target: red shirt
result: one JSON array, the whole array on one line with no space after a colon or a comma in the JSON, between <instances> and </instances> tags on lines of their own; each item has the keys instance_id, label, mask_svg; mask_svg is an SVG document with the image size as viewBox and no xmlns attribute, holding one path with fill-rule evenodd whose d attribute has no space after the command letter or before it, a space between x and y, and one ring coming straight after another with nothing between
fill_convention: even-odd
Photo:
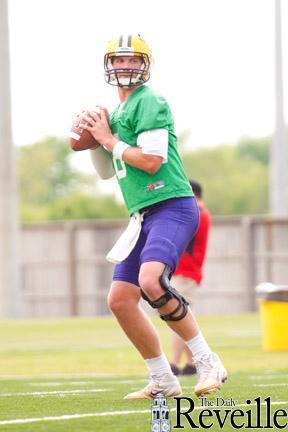
<instances>
[{"instance_id":1,"label":"red shirt","mask_svg":"<svg viewBox=\"0 0 288 432\"><path fill-rule=\"evenodd\" d=\"M199 206L200 218L199 226L198 230L196 234L189 244L186 250L182 256L175 271L174 275L180 275L184 277L192 279L198 284L200 284L203 275L202 272L202 267L205 259L208 239L208 236L211 223L210 219L210 215L207 209L203 206Z\"/></svg>"}]
</instances>

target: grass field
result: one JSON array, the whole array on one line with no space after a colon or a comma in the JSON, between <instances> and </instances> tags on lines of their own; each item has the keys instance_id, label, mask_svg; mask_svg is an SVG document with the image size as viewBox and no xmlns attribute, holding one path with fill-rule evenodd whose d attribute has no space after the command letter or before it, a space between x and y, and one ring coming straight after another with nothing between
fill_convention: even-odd
<instances>
[{"instance_id":1,"label":"grass field","mask_svg":"<svg viewBox=\"0 0 288 432\"><path fill-rule=\"evenodd\" d=\"M2 321L0 328L0 376L1 380L0 399L0 431L15 432L67 432L150 431L151 401L123 401L123 394L146 385L146 370L141 359L118 327L114 319L107 317L94 319L75 319L12 321ZM247 399L253 400L260 395L262 402L267 396L271 398L273 412L277 409L288 410L288 352L264 353L261 347L261 339L259 318L258 314L242 314L244 315L199 317L199 321L203 332L211 345L221 356L229 372L229 380L220 393L207 399L215 402L217 396L227 401L231 398L244 410L251 409L246 403ZM200 406L200 401L193 394L193 387L196 381L195 377L181 377L184 396L192 397L196 405ZM153 320L159 331L166 353L170 354L169 340L171 335L163 322L156 318ZM167 399L171 412L171 431L176 423L175 418L176 400ZM228 423L223 428L213 427L213 431L235 431ZM185 431L194 430L183 417L182 423ZM263 405L262 422L266 417L266 412ZM198 409L192 415L197 420L196 413L202 410ZM285 425L285 417L278 422ZM264 430L260 428L247 429L246 430ZM222 406L221 412L228 408Z\"/></svg>"}]
</instances>

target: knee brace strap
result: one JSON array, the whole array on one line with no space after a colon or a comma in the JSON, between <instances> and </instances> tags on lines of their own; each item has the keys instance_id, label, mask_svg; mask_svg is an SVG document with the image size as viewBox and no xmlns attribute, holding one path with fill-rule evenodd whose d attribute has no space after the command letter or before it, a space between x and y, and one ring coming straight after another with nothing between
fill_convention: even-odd
<instances>
[{"instance_id":1,"label":"knee brace strap","mask_svg":"<svg viewBox=\"0 0 288 432\"><path fill-rule=\"evenodd\" d=\"M170 267L166 265L162 274L159 279L160 285L166 293L156 300L152 301L147 297L145 293L141 289L141 294L144 300L148 302L152 308L158 309L167 304L171 299L176 298L179 303L174 311L168 314L164 315L160 315L160 318L166 321L177 321L183 319L186 315L188 311L187 305L189 304L181 294L170 285L170 280L172 273ZM183 310L181 314L177 316L174 315L181 309L182 306Z\"/></svg>"},{"instance_id":2,"label":"knee brace strap","mask_svg":"<svg viewBox=\"0 0 288 432\"><path fill-rule=\"evenodd\" d=\"M141 288L141 295L143 299L149 303L152 308L158 309L165 305L167 302L173 298L173 295L168 291L162 296L156 300L154 301L150 300Z\"/></svg>"}]
</instances>

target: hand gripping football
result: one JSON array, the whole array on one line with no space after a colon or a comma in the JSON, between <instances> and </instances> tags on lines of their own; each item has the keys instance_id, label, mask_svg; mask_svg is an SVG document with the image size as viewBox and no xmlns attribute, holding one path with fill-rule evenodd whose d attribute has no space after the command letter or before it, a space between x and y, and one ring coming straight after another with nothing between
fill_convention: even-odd
<instances>
[{"instance_id":1,"label":"hand gripping football","mask_svg":"<svg viewBox=\"0 0 288 432\"><path fill-rule=\"evenodd\" d=\"M73 122L69 135L69 143L71 148L75 151L82 151L84 150L97 148L101 145L95 139L89 131L80 127L80 123L85 124L89 123L82 117L87 113L87 111L83 111L78 114ZM109 114L108 110L104 108L105 114L109 123ZM92 110L99 115L100 107L97 107Z\"/></svg>"}]
</instances>

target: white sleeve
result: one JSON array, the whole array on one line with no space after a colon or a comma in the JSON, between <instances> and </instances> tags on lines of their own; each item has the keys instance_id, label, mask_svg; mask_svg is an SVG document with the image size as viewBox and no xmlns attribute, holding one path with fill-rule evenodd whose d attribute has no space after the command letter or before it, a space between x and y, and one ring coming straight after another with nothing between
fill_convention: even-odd
<instances>
[{"instance_id":1,"label":"white sleeve","mask_svg":"<svg viewBox=\"0 0 288 432\"><path fill-rule=\"evenodd\" d=\"M168 130L163 128L160 129L155 129L143 132L138 135L137 140L137 146L141 147L143 154L146 154L160 156L164 159L162 163L166 163L168 160Z\"/></svg>"},{"instance_id":2,"label":"white sleeve","mask_svg":"<svg viewBox=\"0 0 288 432\"><path fill-rule=\"evenodd\" d=\"M101 146L97 147L99 148L94 149L90 149L90 156L94 167L99 176L103 179L108 179L114 176L114 172L111 158L106 150Z\"/></svg>"}]
</instances>

